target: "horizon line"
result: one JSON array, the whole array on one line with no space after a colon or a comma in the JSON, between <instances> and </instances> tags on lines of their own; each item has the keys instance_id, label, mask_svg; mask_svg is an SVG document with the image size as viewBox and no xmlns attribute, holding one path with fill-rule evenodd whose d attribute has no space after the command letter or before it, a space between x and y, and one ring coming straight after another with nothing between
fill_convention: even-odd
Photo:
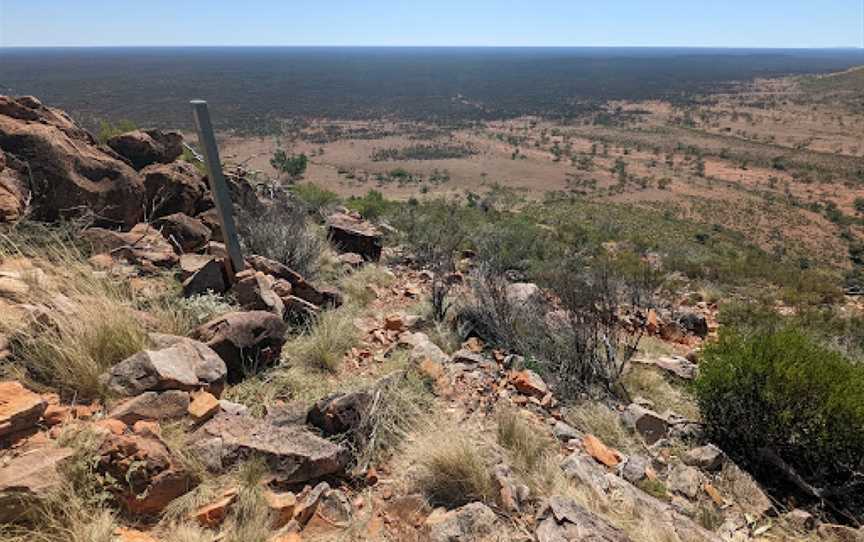
<instances>
[{"instance_id":1,"label":"horizon line","mask_svg":"<svg viewBox=\"0 0 864 542\"><path fill-rule=\"evenodd\" d=\"M183 44L161 45L146 44L124 45L0 45L0 50L5 49L109 49L126 48L130 49L141 48L229 48L394 48L429 48L446 49L469 48L494 49L510 49L514 48L529 49L666 49L720 49L733 50L737 49L760 50L853 50L864 51L864 45L814 46L769 46L747 45L432 45L354 44L203 44Z\"/></svg>"}]
</instances>

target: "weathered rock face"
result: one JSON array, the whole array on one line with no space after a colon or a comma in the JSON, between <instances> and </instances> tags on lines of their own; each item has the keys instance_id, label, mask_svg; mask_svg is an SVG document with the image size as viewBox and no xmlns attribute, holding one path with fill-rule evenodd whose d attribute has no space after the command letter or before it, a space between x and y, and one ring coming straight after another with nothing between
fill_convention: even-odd
<instances>
[{"instance_id":1,"label":"weathered rock face","mask_svg":"<svg viewBox=\"0 0 864 542\"><path fill-rule=\"evenodd\" d=\"M180 464L163 442L154 437L147 437L139 435L111 435L106 437L99 450L99 459L97 470L103 474L108 474L116 480L126 481L113 488L115 495L124 507L131 513L148 515L160 513L171 501L192 489L195 485L195 480Z\"/></svg>"},{"instance_id":2,"label":"weathered rock face","mask_svg":"<svg viewBox=\"0 0 864 542\"><path fill-rule=\"evenodd\" d=\"M178 161L167 164L153 164L140 171L145 189L145 202L150 216L155 218L178 213L194 216L200 212L205 211L204 202L209 189L193 165L182 161Z\"/></svg>"},{"instance_id":3,"label":"weathered rock face","mask_svg":"<svg viewBox=\"0 0 864 542\"><path fill-rule=\"evenodd\" d=\"M27 203L30 197L26 168L24 164L12 157L7 157L4 152L0 149L0 223L16 221L22 217L26 211Z\"/></svg>"},{"instance_id":4,"label":"weathered rock face","mask_svg":"<svg viewBox=\"0 0 864 542\"><path fill-rule=\"evenodd\" d=\"M235 278L236 282L232 289L241 307L246 310L261 310L270 312L279 317L283 317L285 310L284 303L274 290L274 281L272 277L254 269L238 272Z\"/></svg>"},{"instance_id":5,"label":"weathered rock face","mask_svg":"<svg viewBox=\"0 0 864 542\"><path fill-rule=\"evenodd\" d=\"M214 445L213 438L217 439L223 468L227 468L253 455L263 458L280 483L300 483L342 473L348 464L350 456L345 448L315 435L301 426L285 425L274 425L270 420L224 414L219 414L198 431L198 437L210 446Z\"/></svg>"},{"instance_id":6,"label":"weathered rock face","mask_svg":"<svg viewBox=\"0 0 864 542\"><path fill-rule=\"evenodd\" d=\"M84 231L83 236L92 246L95 252L109 253L117 257L123 257L136 264L148 264L160 267L170 267L178 263L178 258L172 247L159 231L146 224L142 223L136 225L128 232L122 232L101 228L91 228Z\"/></svg>"},{"instance_id":7,"label":"weathered rock face","mask_svg":"<svg viewBox=\"0 0 864 542\"><path fill-rule=\"evenodd\" d=\"M483 503L475 502L449 512L436 511L428 517L425 524L431 542L470 542L481 539L494 533L497 518L494 512Z\"/></svg>"},{"instance_id":8,"label":"weathered rock face","mask_svg":"<svg viewBox=\"0 0 864 542\"><path fill-rule=\"evenodd\" d=\"M680 317L679 322L684 329L697 336L703 338L708 335L709 329L706 318L701 315L693 313L687 313Z\"/></svg>"},{"instance_id":9,"label":"weathered rock face","mask_svg":"<svg viewBox=\"0 0 864 542\"><path fill-rule=\"evenodd\" d=\"M359 218L345 213L337 213L327 218L328 232L331 240L340 252L354 253L358 254L368 261L379 261L383 245L382 240L383 236L381 232L370 223Z\"/></svg>"},{"instance_id":10,"label":"weathered rock face","mask_svg":"<svg viewBox=\"0 0 864 542\"><path fill-rule=\"evenodd\" d=\"M253 269L286 282L291 286L290 294L319 307L327 306L336 307L342 305L342 298L338 291L327 288L320 288L308 282L299 274L281 263L262 256L253 255L246 258L247 264Z\"/></svg>"},{"instance_id":11,"label":"weathered rock face","mask_svg":"<svg viewBox=\"0 0 864 542\"><path fill-rule=\"evenodd\" d=\"M177 132L163 132L159 130L138 130L111 137L107 142L108 146L125 158L138 170L155 163L168 163L172 162L181 156L183 151L181 134Z\"/></svg>"},{"instance_id":12,"label":"weathered rock face","mask_svg":"<svg viewBox=\"0 0 864 542\"><path fill-rule=\"evenodd\" d=\"M719 470L724 464L725 457L724 452L714 445L710 444L705 446L700 447L689 450L683 457L683 462L687 465L697 467L709 471Z\"/></svg>"},{"instance_id":13,"label":"weathered rock face","mask_svg":"<svg viewBox=\"0 0 864 542\"><path fill-rule=\"evenodd\" d=\"M226 365L216 352L203 343L185 338L162 335L152 336L158 349L142 351L130 357L111 368L106 375L109 389L115 393L128 396L137 395L146 391L187 390L207 389L219 394L227 376Z\"/></svg>"},{"instance_id":14,"label":"weathered rock face","mask_svg":"<svg viewBox=\"0 0 864 542\"><path fill-rule=\"evenodd\" d=\"M653 444L667 435L668 429L668 421L657 413L640 405L633 403L628 406L621 416L624 423L635 430L645 441L649 445Z\"/></svg>"},{"instance_id":15,"label":"weathered rock face","mask_svg":"<svg viewBox=\"0 0 864 542\"><path fill-rule=\"evenodd\" d=\"M192 338L203 342L213 349L224 361L228 369L228 380L233 383L239 381L246 373L255 369L262 369L278 361L285 338L287 327L281 318L269 312L262 311L228 313L201 326L192 333Z\"/></svg>"},{"instance_id":16,"label":"weathered rock face","mask_svg":"<svg viewBox=\"0 0 864 542\"><path fill-rule=\"evenodd\" d=\"M29 511L33 511L33 503L46 495L60 484L61 479L57 469L60 464L75 452L71 448L57 448L36 450L16 458L0 470L0 524L19 520Z\"/></svg>"},{"instance_id":17,"label":"weathered rock face","mask_svg":"<svg viewBox=\"0 0 864 542\"><path fill-rule=\"evenodd\" d=\"M181 213L175 213L158 219L153 223L162 233L165 238L181 252L193 252L198 250L205 246L210 239L211 233L209 229L200 220Z\"/></svg>"},{"instance_id":18,"label":"weathered rock face","mask_svg":"<svg viewBox=\"0 0 864 542\"><path fill-rule=\"evenodd\" d=\"M109 418L119 420L128 425L132 425L137 422L154 420L158 421L179 419L186 415L190 404L189 392L177 390L170 390L163 392L145 392L124 401L114 407L109 414Z\"/></svg>"},{"instance_id":19,"label":"weathered rock face","mask_svg":"<svg viewBox=\"0 0 864 542\"><path fill-rule=\"evenodd\" d=\"M210 292L220 294L226 291L228 282L225 275L225 268L222 260L207 256L185 255L181 257L181 270L183 274L190 272L183 282L183 293L186 298ZM193 262L189 257L194 258Z\"/></svg>"},{"instance_id":20,"label":"weathered rock face","mask_svg":"<svg viewBox=\"0 0 864 542\"><path fill-rule=\"evenodd\" d=\"M584 541L601 542L630 542L631 540L625 533L605 520L593 514L572 500L564 497L553 496L546 502L538 516L539 521L536 532L538 542L580 542Z\"/></svg>"},{"instance_id":21,"label":"weathered rock face","mask_svg":"<svg viewBox=\"0 0 864 542\"><path fill-rule=\"evenodd\" d=\"M373 399L368 392L362 391L332 395L324 398L315 403L307 415L307 423L321 429L325 435L336 435L357 429L366 415Z\"/></svg>"},{"instance_id":22,"label":"weathered rock face","mask_svg":"<svg viewBox=\"0 0 864 542\"><path fill-rule=\"evenodd\" d=\"M0 149L28 167L28 177L32 178L32 206L35 218L52 221L64 216L75 216L91 210L100 220L130 226L138 222L143 215L144 186L141 177L115 154L100 147L94 137L76 124L62 111L46 107L33 97L17 98L0 96Z\"/></svg>"},{"instance_id":23,"label":"weathered rock face","mask_svg":"<svg viewBox=\"0 0 864 542\"><path fill-rule=\"evenodd\" d=\"M528 369L512 374L511 381L518 391L521 393L541 399L548 393L548 387L541 377L534 371Z\"/></svg>"},{"instance_id":24,"label":"weathered rock face","mask_svg":"<svg viewBox=\"0 0 864 542\"><path fill-rule=\"evenodd\" d=\"M1 381L0 386L0 437L12 434L29 429L37 423L47 408L47 404L40 395L32 392L16 381Z\"/></svg>"}]
</instances>

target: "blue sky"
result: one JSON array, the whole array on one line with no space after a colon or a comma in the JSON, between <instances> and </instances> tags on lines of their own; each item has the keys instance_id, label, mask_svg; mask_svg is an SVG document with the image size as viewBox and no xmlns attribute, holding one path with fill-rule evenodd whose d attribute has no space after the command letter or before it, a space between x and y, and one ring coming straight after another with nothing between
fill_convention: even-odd
<instances>
[{"instance_id":1,"label":"blue sky","mask_svg":"<svg viewBox=\"0 0 864 542\"><path fill-rule=\"evenodd\" d=\"M731 47L864 47L864 0L401 0L0 0L0 46L239 45L395 45L438 46L708 46Z\"/></svg>"}]
</instances>

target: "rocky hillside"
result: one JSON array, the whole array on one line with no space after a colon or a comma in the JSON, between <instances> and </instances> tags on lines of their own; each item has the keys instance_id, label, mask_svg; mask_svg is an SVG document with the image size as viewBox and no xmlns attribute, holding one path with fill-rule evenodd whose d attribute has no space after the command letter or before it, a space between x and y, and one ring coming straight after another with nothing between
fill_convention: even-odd
<instances>
[{"instance_id":1,"label":"rocky hillside","mask_svg":"<svg viewBox=\"0 0 864 542\"><path fill-rule=\"evenodd\" d=\"M302 203L279 187L230 168L229 182L243 239L246 268L231 277L225 271L226 252L207 183L177 134L151 130L119 134L102 144L63 113L33 99L0 97L0 528L0 541L293 542L304 540L556 541L630 541L863 540L864 533L827 492L797 507L793 489L786 500L762 487L715 442L690 388L703 361L703 347L718 340L717 302L680 291L642 311L634 300L618 300L604 312L573 302L565 289L539 286L511 273L495 298L485 298L477 285L484 263L474 250L461 251L452 269L428 263L419 254L441 247L388 243L396 232L346 209L291 214ZM491 329L507 316L508 329L526 329L530 321L520 309L540 314L544 330L597 332L595 341L578 333L568 349L593 344L584 366L550 368L529 343L510 344Z\"/></svg>"}]
</instances>

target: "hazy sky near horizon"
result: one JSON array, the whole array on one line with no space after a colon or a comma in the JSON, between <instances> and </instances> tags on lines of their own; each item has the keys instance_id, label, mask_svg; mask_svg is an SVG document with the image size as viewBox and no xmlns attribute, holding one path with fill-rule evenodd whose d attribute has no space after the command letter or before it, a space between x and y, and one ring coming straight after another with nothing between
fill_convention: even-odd
<instances>
[{"instance_id":1,"label":"hazy sky near horizon","mask_svg":"<svg viewBox=\"0 0 864 542\"><path fill-rule=\"evenodd\" d=\"M722 47L864 47L864 0L521 0L253 0L242 2L227 0L0 0L0 46L135 46L238 45L530 46L691 46Z\"/></svg>"}]
</instances>

